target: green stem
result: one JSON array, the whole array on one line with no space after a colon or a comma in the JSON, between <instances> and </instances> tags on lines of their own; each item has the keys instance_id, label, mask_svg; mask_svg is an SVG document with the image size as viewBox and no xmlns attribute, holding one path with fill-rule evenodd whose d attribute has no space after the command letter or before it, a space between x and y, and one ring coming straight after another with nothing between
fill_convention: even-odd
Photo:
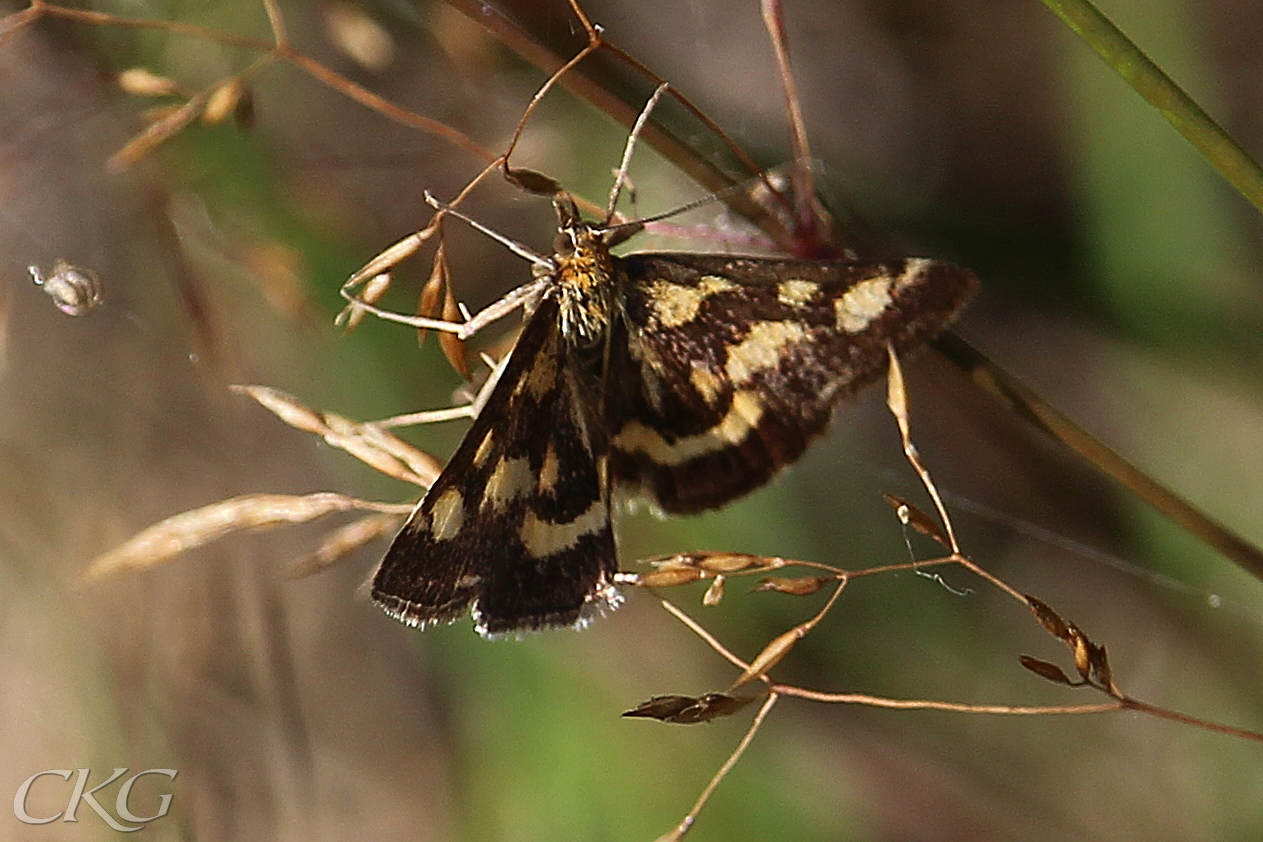
<instances>
[{"instance_id":1,"label":"green stem","mask_svg":"<svg viewBox=\"0 0 1263 842\"><path fill-rule=\"evenodd\" d=\"M1259 210L1263 213L1263 169L1179 86L1088 0L1042 0L1059 17L1137 92L1163 115L1206 159L1226 180Z\"/></svg>"}]
</instances>

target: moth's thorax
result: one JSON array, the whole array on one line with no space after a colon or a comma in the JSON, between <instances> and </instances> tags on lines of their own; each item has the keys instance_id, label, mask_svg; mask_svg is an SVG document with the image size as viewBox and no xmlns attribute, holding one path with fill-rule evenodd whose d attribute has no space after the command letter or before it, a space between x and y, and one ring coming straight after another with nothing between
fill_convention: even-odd
<instances>
[{"instance_id":1,"label":"moth's thorax","mask_svg":"<svg viewBox=\"0 0 1263 842\"><path fill-rule=\"evenodd\" d=\"M559 236L555 259L557 266L556 279L562 335L572 342L586 345L594 343L604 336L611 319L614 279L613 259L600 233L583 224L577 224L564 229Z\"/></svg>"}]
</instances>

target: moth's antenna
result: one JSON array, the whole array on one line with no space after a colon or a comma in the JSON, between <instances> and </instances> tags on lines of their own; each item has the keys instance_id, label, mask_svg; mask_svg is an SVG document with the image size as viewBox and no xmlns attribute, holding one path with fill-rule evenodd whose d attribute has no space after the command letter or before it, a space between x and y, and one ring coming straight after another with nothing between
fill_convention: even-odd
<instances>
[{"instance_id":1,"label":"moth's antenna","mask_svg":"<svg viewBox=\"0 0 1263 842\"><path fill-rule=\"evenodd\" d=\"M721 190L710 193L664 212L631 220L607 227L604 231L617 233L625 229L634 229L631 233L638 231L646 224L663 220L689 211L716 201L721 201L729 196L743 192L763 184L767 175L787 166L801 166L800 162L789 162ZM809 162L808 166L814 167L815 162Z\"/></svg>"},{"instance_id":2,"label":"moth's antenna","mask_svg":"<svg viewBox=\"0 0 1263 842\"><path fill-rule=\"evenodd\" d=\"M606 216L602 223L603 227L608 225L614 216L617 203L627 178L627 173L632 155L639 136L648 120L649 116L669 87L668 83L662 82L655 90L641 111L631 129L624 150L610 193Z\"/></svg>"}]
</instances>

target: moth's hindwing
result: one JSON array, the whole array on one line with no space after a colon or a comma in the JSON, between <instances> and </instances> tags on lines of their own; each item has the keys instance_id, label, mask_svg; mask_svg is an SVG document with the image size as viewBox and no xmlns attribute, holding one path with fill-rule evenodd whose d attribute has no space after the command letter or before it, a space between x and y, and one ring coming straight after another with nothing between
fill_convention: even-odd
<instances>
[{"instance_id":1,"label":"moth's hindwing","mask_svg":"<svg viewBox=\"0 0 1263 842\"><path fill-rule=\"evenodd\" d=\"M615 359L611 389L618 398L611 416L611 468L616 482L647 495L668 513L689 513L719 506L764 484L778 469L795 460L828 423L835 404L885 373L887 342L901 352L916 348L944 328L977 288L971 273L952 264L922 259L873 263L736 258L681 253L631 255L618 261L626 326L626 354Z\"/></svg>"},{"instance_id":2,"label":"moth's hindwing","mask_svg":"<svg viewBox=\"0 0 1263 842\"><path fill-rule=\"evenodd\" d=\"M561 337L556 299L545 297L527 322L497 386L450 461L391 546L373 581L372 598L396 618L418 627L457 619L472 605L479 633L490 636L582 623L619 601L612 579L617 567L609 515L604 431L598 429L594 384L582 382L588 369L570 359L573 351Z\"/></svg>"}]
</instances>

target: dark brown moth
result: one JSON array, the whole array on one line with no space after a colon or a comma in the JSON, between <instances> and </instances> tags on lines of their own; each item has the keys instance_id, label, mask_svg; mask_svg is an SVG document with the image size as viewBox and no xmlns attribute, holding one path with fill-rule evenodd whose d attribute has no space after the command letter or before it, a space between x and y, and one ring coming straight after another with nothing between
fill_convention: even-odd
<instances>
[{"instance_id":1,"label":"dark brown moth","mask_svg":"<svg viewBox=\"0 0 1263 842\"><path fill-rule=\"evenodd\" d=\"M449 622L471 610L483 636L511 635L547 627L582 625L620 602L611 502L624 495L644 498L665 513L686 514L718 507L764 484L826 428L836 404L885 373L888 343L901 353L919 347L949 324L978 286L970 271L928 258L884 262L816 261L678 253L612 255L609 248L639 228L584 222L568 194L554 197L560 224L554 256L537 259L537 279L520 289L529 315L499 379L458 449L393 543L372 582L372 598L394 617L416 627Z\"/></svg>"}]
</instances>

